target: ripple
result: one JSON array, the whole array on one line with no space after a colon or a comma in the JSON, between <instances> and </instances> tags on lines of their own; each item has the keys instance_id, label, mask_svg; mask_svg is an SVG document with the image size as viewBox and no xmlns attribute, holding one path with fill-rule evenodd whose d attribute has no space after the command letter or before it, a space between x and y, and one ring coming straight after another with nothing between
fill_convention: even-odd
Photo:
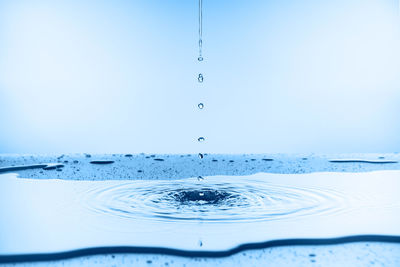
<instances>
[{"instance_id":1,"label":"ripple","mask_svg":"<svg viewBox=\"0 0 400 267\"><path fill-rule=\"evenodd\" d=\"M335 213L344 210L345 197L339 192L325 189L283 186L262 181L249 181L221 182L220 179L210 178L206 184L200 183L195 179L168 181L150 181L142 182L136 181L110 186L99 187L86 192L83 197L87 207L95 212L119 217L139 219L147 219L169 221L204 221L221 222L295 219L301 216L308 216Z\"/></svg>"}]
</instances>

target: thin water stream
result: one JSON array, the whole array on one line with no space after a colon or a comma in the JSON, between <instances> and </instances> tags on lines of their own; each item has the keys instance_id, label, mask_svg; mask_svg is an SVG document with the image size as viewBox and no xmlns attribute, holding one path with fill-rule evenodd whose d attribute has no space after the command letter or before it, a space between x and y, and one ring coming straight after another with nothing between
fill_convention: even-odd
<instances>
[{"instance_id":1,"label":"thin water stream","mask_svg":"<svg viewBox=\"0 0 400 267\"><path fill-rule=\"evenodd\" d=\"M203 41L202 39L203 25L202 21L203 19L203 15L202 0L199 0L199 12L198 16L199 20L199 42L198 40L199 50L198 61L201 62L204 60L202 52L202 45ZM203 74L199 73L197 79L199 83L203 83L204 79ZM199 103L197 106L199 110L203 110L204 108L204 103ZM205 141L204 137L201 136L197 138L197 141L201 143ZM198 152L198 156L200 160L204 158L204 154L200 152L199 154ZM197 178L198 181L203 181L204 177L200 175ZM206 194L205 193L201 191L197 194L202 195Z\"/></svg>"}]
</instances>

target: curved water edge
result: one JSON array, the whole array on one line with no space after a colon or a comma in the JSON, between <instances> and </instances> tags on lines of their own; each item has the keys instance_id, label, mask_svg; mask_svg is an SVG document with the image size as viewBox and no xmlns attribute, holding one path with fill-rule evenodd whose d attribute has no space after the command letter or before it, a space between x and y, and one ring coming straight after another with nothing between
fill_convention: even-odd
<instances>
[{"instance_id":1,"label":"curved water edge","mask_svg":"<svg viewBox=\"0 0 400 267\"><path fill-rule=\"evenodd\" d=\"M38 169L51 170L61 168L65 167L64 166L63 164L55 163L47 163L43 164L39 164L25 165L16 166L0 167L0 174L3 173L18 171L33 169Z\"/></svg>"},{"instance_id":2,"label":"curved water edge","mask_svg":"<svg viewBox=\"0 0 400 267\"><path fill-rule=\"evenodd\" d=\"M348 236L332 238L285 239L254 243L248 243L240 245L231 249L220 251L183 250L161 247L120 246L100 247L86 248L61 252L49 253L24 254L6 255L0 255L0 263L11 263L34 262L47 261L62 260L79 257L109 254L157 254L174 256L187 257L218 258L228 257L248 250L263 249L278 247L295 246L314 246L335 245L360 242L379 242L400 244L400 236L392 235L356 235L352 236Z\"/></svg>"},{"instance_id":3,"label":"curved water edge","mask_svg":"<svg viewBox=\"0 0 400 267\"><path fill-rule=\"evenodd\" d=\"M332 159L328 161L332 163L362 163L379 164L389 164L398 163L398 161L390 160L386 160L380 159L376 160L362 159Z\"/></svg>"}]
</instances>

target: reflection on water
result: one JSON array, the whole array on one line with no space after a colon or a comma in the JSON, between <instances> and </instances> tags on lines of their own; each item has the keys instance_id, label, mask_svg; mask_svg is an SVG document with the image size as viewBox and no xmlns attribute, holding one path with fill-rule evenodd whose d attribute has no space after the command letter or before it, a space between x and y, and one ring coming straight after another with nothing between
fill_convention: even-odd
<instances>
[{"instance_id":1,"label":"reflection on water","mask_svg":"<svg viewBox=\"0 0 400 267\"><path fill-rule=\"evenodd\" d=\"M145 183L132 182L109 186L100 186L82 194L83 202L93 211L113 216L118 216L130 218L146 218L152 220L160 219L167 220L217 221L222 223L232 221L275 220L279 220L298 217L307 215L316 216L322 213L333 213L345 208L343 204L345 196L339 192L324 188L285 186L274 184L258 180L240 179L229 177L211 178L205 183L196 183L194 179L189 179L177 181L149 181Z\"/></svg>"},{"instance_id":2,"label":"reflection on water","mask_svg":"<svg viewBox=\"0 0 400 267\"><path fill-rule=\"evenodd\" d=\"M225 251L241 245L278 240L335 238L359 235L400 235L400 197L398 193L400 186L400 171L381 171L366 173L268 174L264 173L248 176L210 176L205 183L195 178L176 180L123 181L119 180L97 181L39 180L18 178L12 174L0 174L0 257L7 255L58 252L97 247L118 247L165 248L183 251Z\"/></svg>"}]
</instances>

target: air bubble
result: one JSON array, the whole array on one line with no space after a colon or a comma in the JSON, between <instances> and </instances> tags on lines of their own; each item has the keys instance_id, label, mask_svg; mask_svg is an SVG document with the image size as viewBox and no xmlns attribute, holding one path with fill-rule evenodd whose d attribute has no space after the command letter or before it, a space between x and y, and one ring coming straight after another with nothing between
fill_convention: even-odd
<instances>
[{"instance_id":1,"label":"air bubble","mask_svg":"<svg viewBox=\"0 0 400 267\"><path fill-rule=\"evenodd\" d=\"M199 103L198 106L199 109L203 109L204 108L204 104L203 103Z\"/></svg>"},{"instance_id":2,"label":"air bubble","mask_svg":"<svg viewBox=\"0 0 400 267\"><path fill-rule=\"evenodd\" d=\"M205 138L204 137L200 137L199 136L198 141L201 142L205 141Z\"/></svg>"},{"instance_id":3,"label":"air bubble","mask_svg":"<svg viewBox=\"0 0 400 267\"><path fill-rule=\"evenodd\" d=\"M203 57L201 56L200 56L198 57L198 61L201 61L199 62L203 61Z\"/></svg>"},{"instance_id":4,"label":"air bubble","mask_svg":"<svg viewBox=\"0 0 400 267\"><path fill-rule=\"evenodd\" d=\"M199 181L203 181L204 179L204 177L200 176L198 176L197 179Z\"/></svg>"},{"instance_id":5,"label":"air bubble","mask_svg":"<svg viewBox=\"0 0 400 267\"><path fill-rule=\"evenodd\" d=\"M203 159L204 155L201 153L199 153L198 156L200 159Z\"/></svg>"}]
</instances>

